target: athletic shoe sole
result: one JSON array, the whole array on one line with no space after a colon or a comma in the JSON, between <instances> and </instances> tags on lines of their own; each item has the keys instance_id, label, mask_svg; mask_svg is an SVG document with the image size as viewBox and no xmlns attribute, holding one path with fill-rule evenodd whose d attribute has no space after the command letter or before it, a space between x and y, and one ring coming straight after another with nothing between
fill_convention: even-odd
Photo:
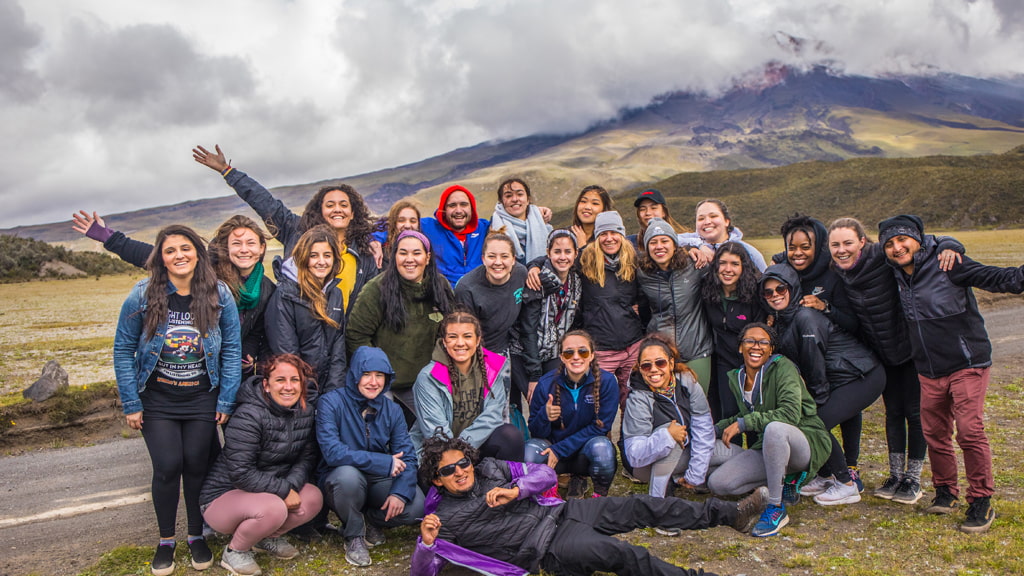
<instances>
[{"instance_id":1,"label":"athletic shoe sole","mask_svg":"<svg viewBox=\"0 0 1024 576\"><path fill-rule=\"evenodd\" d=\"M256 571L248 574L244 574L235 570L227 563L222 560L220 563L220 566L228 571L230 575L237 576L258 576L262 574L261 568L257 567Z\"/></svg>"},{"instance_id":2,"label":"athletic shoe sole","mask_svg":"<svg viewBox=\"0 0 1024 576\"><path fill-rule=\"evenodd\" d=\"M962 532L970 534L975 534L987 532L990 528L996 516L994 510L990 508L990 512L987 521L984 525L976 526L968 526L961 524L958 529Z\"/></svg>"},{"instance_id":3,"label":"athletic shoe sole","mask_svg":"<svg viewBox=\"0 0 1024 576\"><path fill-rule=\"evenodd\" d=\"M653 530L658 534L663 536L672 537L677 537L681 535L681 529L671 529L659 528L657 527Z\"/></svg>"},{"instance_id":4,"label":"athletic shoe sole","mask_svg":"<svg viewBox=\"0 0 1024 576\"><path fill-rule=\"evenodd\" d=\"M192 559L191 564L194 569L199 571L209 569L213 564L214 560L212 559L206 562L199 563Z\"/></svg>"},{"instance_id":5,"label":"athletic shoe sole","mask_svg":"<svg viewBox=\"0 0 1024 576\"><path fill-rule=\"evenodd\" d=\"M173 561L170 566L166 568L151 568L151 573L155 576L170 576L175 571L176 565Z\"/></svg>"},{"instance_id":6,"label":"athletic shoe sole","mask_svg":"<svg viewBox=\"0 0 1024 576\"><path fill-rule=\"evenodd\" d=\"M779 533L783 527L787 526L790 520L788 513L780 522L771 532L756 534L751 533L752 536L757 537L766 537L773 536Z\"/></svg>"},{"instance_id":7,"label":"athletic shoe sole","mask_svg":"<svg viewBox=\"0 0 1024 576\"><path fill-rule=\"evenodd\" d=\"M917 503L923 496L923 492L918 491L913 499L904 497L898 498L894 496L891 500L898 503L908 505L912 505Z\"/></svg>"},{"instance_id":8,"label":"athletic shoe sole","mask_svg":"<svg viewBox=\"0 0 1024 576\"><path fill-rule=\"evenodd\" d=\"M814 502L822 506L830 506L851 504L856 503L861 501L861 497L859 493L857 493L850 496L836 500L823 500L818 497L814 497Z\"/></svg>"}]
</instances>

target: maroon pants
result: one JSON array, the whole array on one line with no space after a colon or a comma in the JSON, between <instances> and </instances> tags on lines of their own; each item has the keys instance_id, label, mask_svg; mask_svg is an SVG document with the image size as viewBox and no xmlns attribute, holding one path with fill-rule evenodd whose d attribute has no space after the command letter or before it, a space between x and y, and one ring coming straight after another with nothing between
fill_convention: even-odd
<instances>
[{"instance_id":1,"label":"maroon pants","mask_svg":"<svg viewBox=\"0 0 1024 576\"><path fill-rule=\"evenodd\" d=\"M954 424L956 429L956 440L964 455L964 464L968 484L967 499L970 503L976 498L990 496L994 493L994 481L990 446L984 428L984 402L990 374L990 368L965 368L946 376L934 379L919 375L921 386L921 422L930 457L934 486L946 486L955 497L959 494L957 457L952 443Z\"/></svg>"}]
</instances>

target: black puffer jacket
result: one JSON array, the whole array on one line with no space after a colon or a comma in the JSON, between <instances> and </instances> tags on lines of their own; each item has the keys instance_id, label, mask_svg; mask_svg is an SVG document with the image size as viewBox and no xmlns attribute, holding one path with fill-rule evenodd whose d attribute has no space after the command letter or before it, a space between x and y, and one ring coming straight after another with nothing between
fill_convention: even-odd
<instances>
[{"instance_id":1,"label":"black puffer jacket","mask_svg":"<svg viewBox=\"0 0 1024 576\"><path fill-rule=\"evenodd\" d=\"M581 297L577 317L582 319L582 326L594 339L598 351L623 351L644 337L644 328L640 317L634 309L637 304L646 307L636 274L631 282L622 281L612 270L606 268L604 287L600 286L581 273Z\"/></svg>"},{"instance_id":2,"label":"black puffer jacket","mask_svg":"<svg viewBox=\"0 0 1024 576\"><path fill-rule=\"evenodd\" d=\"M723 296L718 304L706 300L702 302L707 320L712 330L714 338L714 352L717 364L723 367L722 373L739 368L743 363L742 357L739 351L739 334L748 323L765 321L768 315L763 306L763 299L758 298L751 302L742 302L738 298L728 299ZM724 379L723 384L728 381Z\"/></svg>"},{"instance_id":3,"label":"black puffer jacket","mask_svg":"<svg viewBox=\"0 0 1024 576\"><path fill-rule=\"evenodd\" d=\"M224 430L225 446L206 478L200 496L200 505L206 505L229 490L238 489L253 493L272 493L284 499L292 489L298 492L309 481L317 456L313 403L308 402L304 410L297 404L291 408L286 408L266 399L262 391L262 376L257 375L246 380L238 389L238 407Z\"/></svg>"},{"instance_id":4,"label":"black puffer jacket","mask_svg":"<svg viewBox=\"0 0 1024 576\"><path fill-rule=\"evenodd\" d=\"M831 265L832 259L828 244L828 231L820 221L811 218L814 230L814 248L815 256L811 266L801 271L795 271L799 276L802 293L814 295L827 304L826 316L832 321L852 334L856 334L859 328L857 316L851 310L845 284L838 276ZM771 257L774 264L787 263L785 251Z\"/></svg>"},{"instance_id":5,"label":"black puffer jacket","mask_svg":"<svg viewBox=\"0 0 1024 576\"><path fill-rule=\"evenodd\" d=\"M313 315L309 302L302 298L297 283L289 277L279 275L280 282L266 310L266 329L271 351L275 354L288 353L297 354L315 369L321 394L343 385L347 366L345 340L345 328L346 322L342 292L336 288L338 280L333 278L324 289L327 299L327 309L329 316L339 324L339 328L333 328Z\"/></svg>"},{"instance_id":6,"label":"black puffer jacket","mask_svg":"<svg viewBox=\"0 0 1024 576\"><path fill-rule=\"evenodd\" d=\"M775 264L767 268L761 280L762 290L767 280L774 279L790 287L790 301L787 308L776 313L774 327L779 336L778 352L786 356L798 366L808 389L819 406L827 402L832 390L861 378L878 364L878 360L870 350L851 335L833 323L818 310L800 305L801 291L796 271L787 264Z\"/></svg>"}]
</instances>

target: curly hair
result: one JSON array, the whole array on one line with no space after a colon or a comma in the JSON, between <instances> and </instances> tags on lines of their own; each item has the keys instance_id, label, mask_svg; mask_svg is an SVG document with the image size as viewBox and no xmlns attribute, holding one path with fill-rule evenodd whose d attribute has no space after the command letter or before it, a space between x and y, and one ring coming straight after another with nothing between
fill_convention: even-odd
<instances>
[{"instance_id":1,"label":"curly hair","mask_svg":"<svg viewBox=\"0 0 1024 576\"><path fill-rule=\"evenodd\" d=\"M442 427L438 426L431 437L423 441L418 470L418 478L420 486L430 486L437 475L439 464L445 452L450 451L460 451L475 465L479 462L480 458L478 450L465 440L459 437L451 438L443 431Z\"/></svg>"},{"instance_id":2,"label":"curly hair","mask_svg":"<svg viewBox=\"0 0 1024 576\"><path fill-rule=\"evenodd\" d=\"M290 353L284 353L282 354L274 355L259 363L259 367L257 373L263 376L264 386L272 373L280 364L287 364L292 366L297 370L300 380L299 404L304 411L307 405L307 384L315 378L315 374L314 369L297 355ZM272 400L264 387L263 392L264 397L268 402Z\"/></svg>"},{"instance_id":3,"label":"curly hair","mask_svg":"<svg viewBox=\"0 0 1024 576\"><path fill-rule=\"evenodd\" d=\"M750 330L757 328L762 329L768 335L772 351L776 350L778 346L778 336L776 331L765 323L761 322L750 322L743 327L740 331L738 341L742 341Z\"/></svg>"},{"instance_id":4,"label":"curly hair","mask_svg":"<svg viewBox=\"0 0 1024 576\"><path fill-rule=\"evenodd\" d=\"M158 233L145 267L150 271L150 280L145 292L147 305L144 312L144 329L149 337L153 337L160 325L168 321L168 302L167 285L169 277L162 253L164 244L169 236L176 235L185 237L194 247L196 258L196 264L190 283L190 294L192 298L189 310L193 318L193 325L201 333L206 333L219 322L220 309L217 285L218 279L210 261L205 242L196 232L187 226L175 224L161 229Z\"/></svg>"},{"instance_id":5,"label":"curly hair","mask_svg":"<svg viewBox=\"0 0 1024 576\"><path fill-rule=\"evenodd\" d=\"M457 304L452 311L444 316L438 328L438 338L445 350L447 358L446 364L453 391L453 395L457 394L462 378L458 369L450 355L444 342L447 331L450 326L456 324L472 324L478 341L474 356L482 383L486 386L487 380L486 365L483 360L482 349L482 328L479 320L465 305Z\"/></svg>"},{"instance_id":6,"label":"curly hair","mask_svg":"<svg viewBox=\"0 0 1024 576\"><path fill-rule=\"evenodd\" d=\"M327 298L323 291L324 284L338 274L342 262L337 237L334 231L326 225L320 225L307 230L296 243L292 253L292 257L297 269L297 282L302 299L310 303L313 316L335 328L339 328L339 323L329 316L327 310ZM333 254L333 261L331 270L325 280L320 280L313 275L309 268L309 258L315 243L328 243Z\"/></svg>"},{"instance_id":7,"label":"curly hair","mask_svg":"<svg viewBox=\"0 0 1024 576\"><path fill-rule=\"evenodd\" d=\"M815 254L819 248L819 244L823 239L816 238L814 220L810 217L800 213L796 213L785 221L780 228L780 232L784 242L788 244L792 234L799 231L805 233L811 241Z\"/></svg>"},{"instance_id":8,"label":"curly hair","mask_svg":"<svg viewBox=\"0 0 1024 576\"><path fill-rule=\"evenodd\" d=\"M326 195L331 192L338 191L345 193L348 198L352 213L352 218L344 231L345 243L350 246L354 246L357 252L362 256L370 253L369 244L372 239L373 223L369 210L363 198L352 186L344 184L321 187L306 205L299 221L298 231L303 233L316 226L321 225L329 226L328 222L324 219L322 206Z\"/></svg>"},{"instance_id":9,"label":"curly hair","mask_svg":"<svg viewBox=\"0 0 1024 576\"><path fill-rule=\"evenodd\" d=\"M564 343L569 337L576 336L584 338L587 342L591 355L590 372L594 379L593 390L595 421L598 427L603 428L605 423L599 418L600 407L601 370L596 358L596 346L594 341L590 334L584 330L572 330L563 335L558 344L558 351L560 355L564 348ZM554 405L561 406L561 387L555 382L552 391ZM561 368L562 375L567 378L568 375L564 363ZM565 426L560 417L559 422L561 429Z\"/></svg>"},{"instance_id":10,"label":"curly hair","mask_svg":"<svg viewBox=\"0 0 1024 576\"><path fill-rule=\"evenodd\" d=\"M737 284L735 294L740 302L747 303L759 302L760 295L759 290L761 273L753 263L746 248L740 243L733 241L723 243L719 246L710 265L710 273L705 275L702 281L701 293L704 300L716 305L721 303L724 291L718 273L721 257L726 254L736 255L740 260L741 272Z\"/></svg>"},{"instance_id":11,"label":"curly hair","mask_svg":"<svg viewBox=\"0 0 1024 576\"><path fill-rule=\"evenodd\" d=\"M673 363L672 372L675 374L689 374L694 381L698 379L696 373L683 362L676 346L669 338L660 333L653 333L646 336L641 342L637 354L637 361L634 369L639 371L640 358L645 350L652 347L661 348L668 357Z\"/></svg>"},{"instance_id":12,"label":"curly hair","mask_svg":"<svg viewBox=\"0 0 1024 576\"><path fill-rule=\"evenodd\" d=\"M679 245L677 239L674 249L673 255L669 260L667 269L671 271L678 270L684 270L691 265L691 258L686 248ZM649 246L644 242L642 233L638 238L643 244L643 249L639 251L639 266L645 273L652 274L661 269L650 255Z\"/></svg>"},{"instance_id":13,"label":"curly hair","mask_svg":"<svg viewBox=\"0 0 1024 576\"><path fill-rule=\"evenodd\" d=\"M208 247L211 262L219 280L223 281L231 291L234 298L238 299L240 289L243 283L241 271L231 263L229 255L230 238L233 232L240 229L249 229L256 235L265 256L267 243L267 237L258 224L252 219L243 215L233 215L220 225ZM263 256L258 262L263 263Z\"/></svg>"}]
</instances>

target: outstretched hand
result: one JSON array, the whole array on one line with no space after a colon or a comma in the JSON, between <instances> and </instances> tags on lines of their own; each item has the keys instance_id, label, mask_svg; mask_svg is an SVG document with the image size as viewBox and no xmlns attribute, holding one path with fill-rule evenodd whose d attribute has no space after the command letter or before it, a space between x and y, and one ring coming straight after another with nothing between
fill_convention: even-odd
<instances>
[{"instance_id":1,"label":"outstretched hand","mask_svg":"<svg viewBox=\"0 0 1024 576\"><path fill-rule=\"evenodd\" d=\"M222 172L230 166L219 146L215 144L215 154L201 146L192 149L193 157L195 161L209 167L218 172Z\"/></svg>"},{"instance_id":2,"label":"outstretched hand","mask_svg":"<svg viewBox=\"0 0 1024 576\"><path fill-rule=\"evenodd\" d=\"M105 222L95 211L91 215L84 210L80 210L79 212L73 215L72 229L86 236L94 221L100 226L105 228Z\"/></svg>"}]
</instances>

